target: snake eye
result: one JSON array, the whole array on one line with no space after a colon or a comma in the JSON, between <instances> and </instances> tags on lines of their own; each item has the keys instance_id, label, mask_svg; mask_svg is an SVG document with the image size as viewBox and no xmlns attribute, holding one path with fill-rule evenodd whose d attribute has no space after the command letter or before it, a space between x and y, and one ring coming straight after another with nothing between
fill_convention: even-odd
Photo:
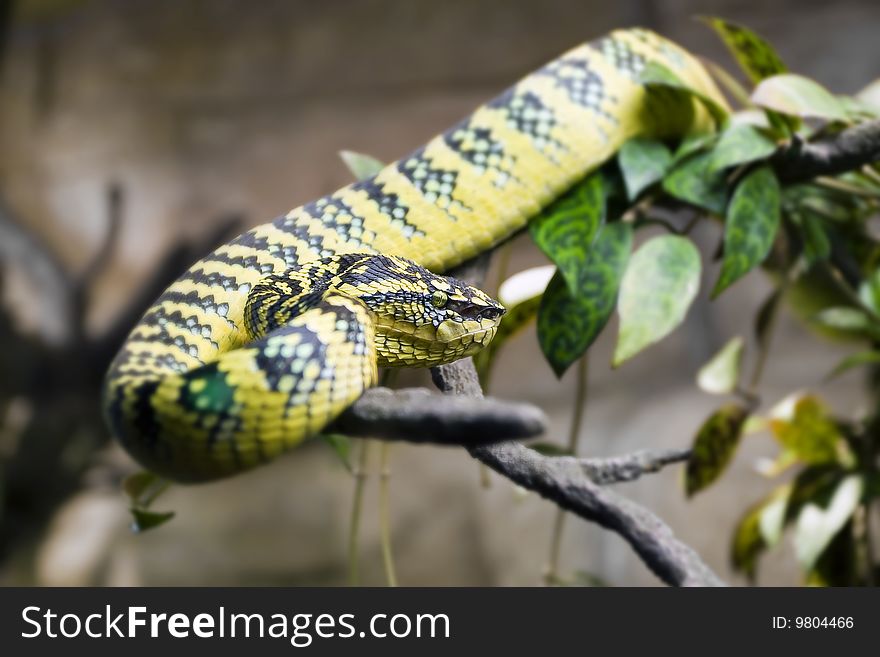
<instances>
[{"instance_id":1,"label":"snake eye","mask_svg":"<svg viewBox=\"0 0 880 657\"><path fill-rule=\"evenodd\" d=\"M442 308L446 306L448 299L447 294L443 292L438 290L439 291L434 291L431 297L431 302L434 307L438 308Z\"/></svg>"}]
</instances>

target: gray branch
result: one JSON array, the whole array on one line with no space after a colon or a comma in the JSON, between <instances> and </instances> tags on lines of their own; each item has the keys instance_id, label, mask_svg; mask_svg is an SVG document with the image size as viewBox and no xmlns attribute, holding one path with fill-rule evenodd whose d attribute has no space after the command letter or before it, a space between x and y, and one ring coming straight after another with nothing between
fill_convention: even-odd
<instances>
[{"instance_id":1,"label":"gray branch","mask_svg":"<svg viewBox=\"0 0 880 657\"><path fill-rule=\"evenodd\" d=\"M468 445L484 444L509 439L535 437L546 430L546 419L541 409L529 404L508 402L489 398L479 399L472 397L439 395L422 388L403 389L394 391L384 388L374 388L369 390L352 406L347 409L327 431L337 431L351 436L372 437L421 443Z\"/></svg>"},{"instance_id":2,"label":"gray branch","mask_svg":"<svg viewBox=\"0 0 880 657\"><path fill-rule=\"evenodd\" d=\"M787 145L781 148L773 157L773 166L782 181L788 183L808 180L820 176L832 176L880 161L880 120L871 120L846 129L834 135L812 142L808 142L796 137Z\"/></svg>"},{"instance_id":3,"label":"gray branch","mask_svg":"<svg viewBox=\"0 0 880 657\"><path fill-rule=\"evenodd\" d=\"M636 480L645 474L657 472L667 465L687 461L691 454L691 449L670 449L657 451L649 450L643 450L631 454L606 458L580 458L564 457L575 461L586 475L596 484L603 485Z\"/></svg>"},{"instance_id":4,"label":"gray branch","mask_svg":"<svg viewBox=\"0 0 880 657\"><path fill-rule=\"evenodd\" d=\"M724 582L706 565L694 550L679 540L668 526L652 512L600 485L585 474L583 464L574 458L547 457L517 442L506 441L487 445L472 445L467 448L472 456L522 487L535 491L564 509L617 533L628 542L649 568L666 584L681 586L723 586ZM468 358L430 370L434 383L444 393L482 398L482 392L472 360ZM489 255L484 255L452 272L460 278L477 283L485 276ZM653 458L633 457L644 465L643 472L658 466L664 456ZM618 462L604 470L619 473L633 473L633 465ZM680 455L666 454L665 461Z\"/></svg>"},{"instance_id":5,"label":"gray branch","mask_svg":"<svg viewBox=\"0 0 880 657\"><path fill-rule=\"evenodd\" d=\"M488 445L468 446L470 454L502 475L523 487L535 491L564 509L617 533L627 540L648 567L667 584L681 586L721 586L725 583L706 565L694 550L677 539L670 528L652 512L600 485L585 475L583 464L574 458L547 457L519 443L507 441ZM472 361L466 358L453 364L431 369L434 381L443 392L480 397L482 393ZM617 464L608 471L632 472L633 465ZM650 459L641 458L645 464L650 464Z\"/></svg>"}]
</instances>

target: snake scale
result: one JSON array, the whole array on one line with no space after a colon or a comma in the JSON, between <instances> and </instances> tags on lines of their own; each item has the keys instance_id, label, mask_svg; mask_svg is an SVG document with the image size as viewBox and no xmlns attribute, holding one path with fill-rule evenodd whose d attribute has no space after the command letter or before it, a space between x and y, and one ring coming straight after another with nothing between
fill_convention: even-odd
<instances>
[{"instance_id":1,"label":"snake scale","mask_svg":"<svg viewBox=\"0 0 880 657\"><path fill-rule=\"evenodd\" d=\"M505 309L484 293L455 279L436 275L487 250L519 231L540 210L609 158L632 136L678 137L712 128L710 116L696 102L686 111L670 111L637 81L646 63L657 60L703 94L724 102L704 68L683 49L645 29L621 30L575 48L530 75L427 144L368 179L357 182L248 231L196 263L163 293L133 330L110 367L104 386L104 406L110 429L137 461L167 478L185 482L206 481L238 473L271 459L320 431L377 381L377 366L432 366L475 353L492 338Z\"/></svg>"}]
</instances>

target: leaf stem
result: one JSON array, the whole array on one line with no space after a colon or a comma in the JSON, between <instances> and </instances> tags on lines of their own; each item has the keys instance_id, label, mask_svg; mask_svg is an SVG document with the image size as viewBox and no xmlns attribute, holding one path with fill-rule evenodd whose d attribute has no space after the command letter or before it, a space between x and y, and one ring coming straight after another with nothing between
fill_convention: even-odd
<instances>
[{"instance_id":1,"label":"leaf stem","mask_svg":"<svg viewBox=\"0 0 880 657\"><path fill-rule=\"evenodd\" d=\"M359 585L359 535L361 514L363 505L363 496L365 485L368 475L369 456L373 440L363 440L361 446L359 458L353 473L355 484L352 511L350 519L348 555L349 559L349 586L355 586Z\"/></svg>"},{"instance_id":2,"label":"leaf stem","mask_svg":"<svg viewBox=\"0 0 880 657\"><path fill-rule=\"evenodd\" d=\"M837 179L823 176L824 177L817 177L813 182L818 186L835 191L838 191L860 197L872 199L876 199L880 198L880 193L862 188Z\"/></svg>"},{"instance_id":3,"label":"leaf stem","mask_svg":"<svg viewBox=\"0 0 880 657\"><path fill-rule=\"evenodd\" d=\"M578 363L575 396L572 420L567 448L570 454L576 455L587 400L588 384L588 357L585 355L580 358ZM545 585L549 586L560 583L559 565L566 515L566 511L558 507L556 511L552 533L547 567L544 574Z\"/></svg>"},{"instance_id":4,"label":"leaf stem","mask_svg":"<svg viewBox=\"0 0 880 657\"><path fill-rule=\"evenodd\" d=\"M762 336L759 336L758 353L748 388L742 392L743 396L755 406L761 401L757 390L763 375L766 363L770 350L770 345L776 327L783 294L788 284L788 276L786 276L776 293L778 296L769 308Z\"/></svg>"},{"instance_id":5,"label":"leaf stem","mask_svg":"<svg viewBox=\"0 0 880 657\"><path fill-rule=\"evenodd\" d=\"M390 463L390 458L392 446L389 442L383 442L381 447L379 492L380 516L380 542L388 587L398 587L392 549L392 538L390 512L390 480L391 476Z\"/></svg>"}]
</instances>

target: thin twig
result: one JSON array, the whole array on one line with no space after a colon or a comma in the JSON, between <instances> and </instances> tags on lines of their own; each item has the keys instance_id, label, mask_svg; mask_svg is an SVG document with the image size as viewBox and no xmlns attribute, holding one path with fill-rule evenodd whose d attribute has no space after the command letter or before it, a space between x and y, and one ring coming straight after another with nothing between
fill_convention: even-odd
<instances>
[{"instance_id":1,"label":"thin twig","mask_svg":"<svg viewBox=\"0 0 880 657\"><path fill-rule=\"evenodd\" d=\"M573 455L577 454L585 407L587 402L588 378L588 357L585 355L580 358L577 368L577 377L572 421L567 446L568 452ZM545 584L549 586L560 581L559 572L559 564L566 512L560 508L556 512L552 534L548 562L544 576Z\"/></svg>"},{"instance_id":2,"label":"thin twig","mask_svg":"<svg viewBox=\"0 0 880 657\"><path fill-rule=\"evenodd\" d=\"M354 470L355 486L350 519L348 552L349 562L349 586L355 586L359 585L359 544L360 522L362 513L364 489L368 475L369 456L373 441L366 440L361 443L359 458Z\"/></svg>"},{"instance_id":3,"label":"thin twig","mask_svg":"<svg viewBox=\"0 0 880 657\"><path fill-rule=\"evenodd\" d=\"M636 480L645 474L657 472L667 465L687 461L692 453L690 449L644 450L627 455L604 458L586 458L576 459L578 463L588 477L596 484L603 485Z\"/></svg>"},{"instance_id":4,"label":"thin twig","mask_svg":"<svg viewBox=\"0 0 880 657\"><path fill-rule=\"evenodd\" d=\"M379 489L380 533L380 538L383 561L388 587L398 587L393 557L390 511L390 453L392 446L389 442L383 442L381 448Z\"/></svg>"}]
</instances>

